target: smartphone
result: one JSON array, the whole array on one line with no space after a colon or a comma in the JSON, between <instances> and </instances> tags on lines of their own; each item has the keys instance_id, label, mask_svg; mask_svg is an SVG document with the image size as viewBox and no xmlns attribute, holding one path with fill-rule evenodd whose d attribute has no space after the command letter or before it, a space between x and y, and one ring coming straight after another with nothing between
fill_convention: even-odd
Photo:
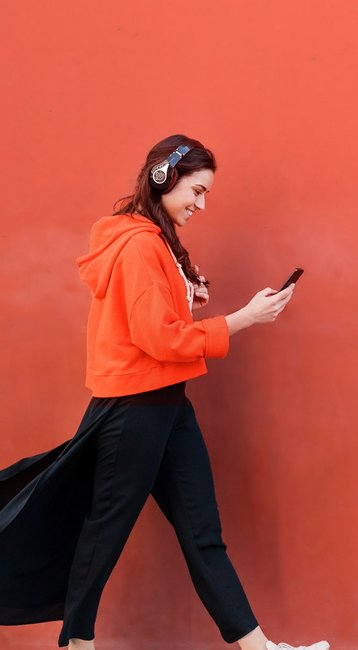
<instances>
[{"instance_id":1,"label":"smartphone","mask_svg":"<svg viewBox=\"0 0 358 650\"><path fill-rule=\"evenodd\" d=\"M295 283L296 283L299 278L300 278L304 271L304 269L300 268L295 268L294 272L293 272L287 280L278 291L279 292L287 288L290 284Z\"/></svg>"}]
</instances>

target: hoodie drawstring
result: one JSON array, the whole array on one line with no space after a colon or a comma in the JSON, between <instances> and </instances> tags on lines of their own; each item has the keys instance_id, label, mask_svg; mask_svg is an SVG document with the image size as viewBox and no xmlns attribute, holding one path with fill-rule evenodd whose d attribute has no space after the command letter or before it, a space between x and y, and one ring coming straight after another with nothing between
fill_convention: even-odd
<instances>
[{"instance_id":1,"label":"hoodie drawstring","mask_svg":"<svg viewBox=\"0 0 358 650\"><path fill-rule=\"evenodd\" d=\"M166 244L173 258L181 276L183 277L186 287L186 297L188 301L190 310L192 313L192 308L194 296L194 286L192 282L187 278L182 268L182 265L179 263L167 241L166 240Z\"/></svg>"}]
</instances>

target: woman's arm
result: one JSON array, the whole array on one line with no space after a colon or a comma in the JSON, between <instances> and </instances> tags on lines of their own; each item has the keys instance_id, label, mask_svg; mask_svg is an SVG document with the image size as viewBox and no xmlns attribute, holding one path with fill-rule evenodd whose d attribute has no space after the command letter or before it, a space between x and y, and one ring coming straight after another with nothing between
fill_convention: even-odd
<instances>
[{"instance_id":1,"label":"woman's arm","mask_svg":"<svg viewBox=\"0 0 358 650\"><path fill-rule=\"evenodd\" d=\"M189 323L182 319L175 310L171 293L169 287L163 284L153 283L136 300L129 315L129 328L131 341L150 356L161 361L172 362L191 362L203 357L211 357L224 358L228 352L229 346L229 337L227 324L224 315L199 320Z\"/></svg>"}]
</instances>

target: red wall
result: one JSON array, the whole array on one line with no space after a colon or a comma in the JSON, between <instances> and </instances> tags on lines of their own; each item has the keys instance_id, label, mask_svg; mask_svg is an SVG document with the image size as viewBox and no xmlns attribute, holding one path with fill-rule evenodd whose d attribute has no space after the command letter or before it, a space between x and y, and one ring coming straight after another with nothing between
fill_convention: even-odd
<instances>
[{"instance_id":1,"label":"red wall","mask_svg":"<svg viewBox=\"0 0 358 650\"><path fill-rule=\"evenodd\" d=\"M52 446L74 434L90 395L84 387L85 331L89 295L78 279L74 258L87 250L89 227L96 218L111 213L114 200L129 192L148 148L167 134L182 132L204 141L217 155L219 167L205 214L199 214L180 234L202 272L211 280L211 302L200 314L205 317L239 309L259 288L278 286L296 264L307 269L289 306L275 324L251 328L231 339L231 351L225 360L209 360L209 374L187 385L211 453L226 544L264 629L272 639L308 644L321 637L331 640L334 649L349 650L357 647L357 397L356 364L357 342L357 62L358 12L356 0L224 0L220 2L135 1L128 3L83 1L13 0L2 5L1 59L6 66L2 86L2 125L1 324L2 421L1 465ZM220 650L226 645L193 590L174 535L151 501L147 503L101 601L97 629L98 647L151 650L164 647ZM1 648L56 647L59 623L0 629Z\"/></svg>"}]
</instances>

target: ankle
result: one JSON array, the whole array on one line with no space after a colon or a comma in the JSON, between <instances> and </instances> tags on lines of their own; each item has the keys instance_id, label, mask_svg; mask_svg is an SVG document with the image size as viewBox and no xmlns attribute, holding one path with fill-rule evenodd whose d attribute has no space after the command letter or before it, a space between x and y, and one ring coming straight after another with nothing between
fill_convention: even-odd
<instances>
[{"instance_id":1,"label":"ankle","mask_svg":"<svg viewBox=\"0 0 358 650\"><path fill-rule=\"evenodd\" d=\"M259 626L256 627L256 628L243 637L238 640L238 644L241 650L266 650L266 641L268 640Z\"/></svg>"},{"instance_id":2,"label":"ankle","mask_svg":"<svg viewBox=\"0 0 358 650\"><path fill-rule=\"evenodd\" d=\"M95 650L94 641L95 640L86 640L75 638L71 638L69 642L68 650Z\"/></svg>"}]
</instances>

